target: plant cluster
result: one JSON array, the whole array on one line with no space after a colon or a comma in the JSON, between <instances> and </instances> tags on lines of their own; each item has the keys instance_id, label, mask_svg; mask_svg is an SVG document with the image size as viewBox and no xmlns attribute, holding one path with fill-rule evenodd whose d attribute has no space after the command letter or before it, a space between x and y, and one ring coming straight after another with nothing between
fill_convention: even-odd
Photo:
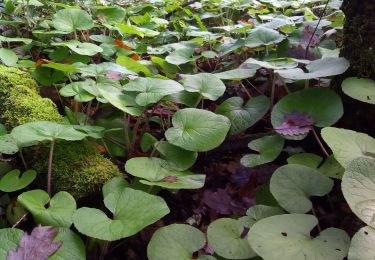
<instances>
[{"instance_id":1,"label":"plant cluster","mask_svg":"<svg viewBox=\"0 0 375 260\"><path fill-rule=\"evenodd\" d=\"M176 0L152 1L131 6L100 1L5 0L0 7L0 131L0 259L112 259L114 250L127 242L129 238L151 228L158 229L147 240L147 258L151 260L276 259L373 259L374 232L375 139L363 133L334 127L344 115L344 103L331 78L344 73L351 64L339 55L344 17L340 9L341 1L301 0L286 1L274 0L226 0L181 2ZM204 189L212 181L201 166L204 154L223 153L220 149L237 141L248 143L249 152L238 159L244 169L254 170L267 165L277 166L262 184L258 184L253 174L247 182L254 193L244 215L222 209L207 221L172 218L174 212L169 199L185 191ZM332 227L324 222L324 215L317 212L317 202L332 203L330 196L340 188L350 209L366 224L352 238L339 226ZM375 105L375 83L370 79L348 78L343 81L341 91L350 98Z\"/></svg>"}]
</instances>

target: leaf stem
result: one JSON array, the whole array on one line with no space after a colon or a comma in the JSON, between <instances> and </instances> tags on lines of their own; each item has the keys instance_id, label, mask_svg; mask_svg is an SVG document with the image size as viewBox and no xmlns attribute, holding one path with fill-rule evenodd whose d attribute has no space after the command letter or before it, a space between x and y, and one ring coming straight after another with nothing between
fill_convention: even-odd
<instances>
[{"instance_id":1,"label":"leaf stem","mask_svg":"<svg viewBox=\"0 0 375 260\"><path fill-rule=\"evenodd\" d=\"M315 130L314 127L312 127L312 131L315 138L323 152L326 157L329 157L329 153L328 153L320 139Z\"/></svg>"},{"instance_id":2,"label":"leaf stem","mask_svg":"<svg viewBox=\"0 0 375 260\"><path fill-rule=\"evenodd\" d=\"M19 155L24 166L25 170L29 169L28 168L28 167L23 154L22 149L19 150Z\"/></svg>"},{"instance_id":3,"label":"leaf stem","mask_svg":"<svg viewBox=\"0 0 375 260\"><path fill-rule=\"evenodd\" d=\"M131 152L131 144L129 134L130 120L130 116L129 116L125 113L124 112L123 122L124 130L125 140L125 144L127 151L127 156L129 159Z\"/></svg>"},{"instance_id":4,"label":"leaf stem","mask_svg":"<svg viewBox=\"0 0 375 260\"><path fill-rule=\"evenodd\" d=\"M52 140L51 143L49 155L48 166L47 186L47 191L50 197L51 197L52 183L52 170L53 154L54 152L55 140Z\"/></svg>"}]
</instances>

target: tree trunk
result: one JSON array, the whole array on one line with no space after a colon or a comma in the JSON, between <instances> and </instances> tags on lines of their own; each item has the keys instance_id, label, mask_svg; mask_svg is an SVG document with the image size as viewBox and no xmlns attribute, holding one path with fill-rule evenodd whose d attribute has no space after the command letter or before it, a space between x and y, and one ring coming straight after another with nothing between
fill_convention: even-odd
<instances>
[{"instance_id":1,"label":"tree trunk","mask_svg":"<svg viewBox=\"0 0 375 260\"><path fill-rule=\"evenodd\" d=\"M344 35L343 48L341 52L341 55L349 60L351 67L345 76L355 76L375 79L375 0L344 0L343 2L342 9L346 16L346 22L344 26Z\"/></svg>"}]
</instances>

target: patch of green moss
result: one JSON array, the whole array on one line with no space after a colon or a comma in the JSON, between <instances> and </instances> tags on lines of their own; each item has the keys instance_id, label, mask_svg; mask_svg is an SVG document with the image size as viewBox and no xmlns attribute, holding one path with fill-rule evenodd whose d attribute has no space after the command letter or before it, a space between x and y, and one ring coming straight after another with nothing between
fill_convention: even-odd
<instances>
[{"instance_id":1,"label":"patch of green moss","mask_svg":"<svg viewBox=\"0 0 375 260\"><path fill-rule=\"evenodd\" d=\"M121 175L118 169L112 162L101 155L94 146L93 146L86 141L80 142L58 143L55 147L55 153L53 162L52 185L55 192L64 190L69 192L77 198L83 197L94 192L99 191L105 182L115 176ZM21 124L37 121L49 121L63 123L64 119L58 112L56 106L50 99L42 98L39 94L38 87L36 83L29 74L16 68L9 68L0 64L0 121L11 128ZM36 160L34 167L42 175L44 180L47 169L48 150L46 146ZM35 153L31 151L31 157L34 158Z\"/></svg>"},{"instance_id":2,"label":"patch of green moss","mask_svg":"<svg viewBox=\"0 0 375 260\"><path fill-rule=\"evenodd\" d=\"M99 191L104 183L108 180L116 176L120 176L121 174L117 167L109 160L105 158L89 143L84 141L85 142L60 142L56 145L54 154L52 172L52 184L54 191L67 191L77 198L83 197ZM39 160L33 167L38 171L46 171L48 164L47 160L48 156L48 149L45 149L41 157L44 160Z\"/></svg>"}]
</instances>

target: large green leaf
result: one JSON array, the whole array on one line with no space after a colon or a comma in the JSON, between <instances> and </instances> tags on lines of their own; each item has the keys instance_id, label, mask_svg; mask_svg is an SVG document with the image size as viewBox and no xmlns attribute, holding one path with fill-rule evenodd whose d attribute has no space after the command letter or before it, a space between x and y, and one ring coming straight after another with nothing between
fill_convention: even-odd
<instances>
[{"instance_id":1,"label":"large green leaf","mask_svg":"<svg viewBox=\"0 0 375 260\"><path fill-rule=\"evenodd\" d=\"M249 148L255 151L259 152L259 154L247 154L241 158L241 164L247 167L253 167L270 162L276 159L280 154L284 146L284 140L281 136L277 135L271 136L266 136L252 141L248 144Z\"/></svg>"},{"instance_id":2,"label":"large green leaf","mask_svg":"<svg viewBox=\"0 0 375 260\"><path fill-rule=\"evenodd\" d=\"M205 175L199 174L194 174L190 172L186 171L182 172L177 171L166 168L164 165L169 165L163 160L158 158L152 157L137 157L131 159L127 161L125 165L125 169L128 173L132 175L146 180L147 181L141 180L140 182L148 185L152 185L159 186L172 189L195 189L203 187L205 179Z\"/></svg>"},{"instance_id":3,"label":"large green leaf","mask_svg":"<svg viewBox=\"0 0 375 260\"><path fill-rule=\"evenodd\" d=\"M298 66L298 62L296 60L289 58L280 58L263 61L257 60L253 58L249 58L243 63L246 64L254 64L264 68L275 70L280 69L287 69L294 68Z\"/></svg>"},{"instance_id":4,"label":"large green leaf","mask_svg":"<svg viewBox=\"0 0 375 260\"><path fill-rule=\"evenodd\" d=\"M366 226L362 228L353 236L350 246L348 255L348 259L351 260L371 260L375 259L375 251L373 250L375 242L375 230L368 226Z\"/></svg>"},{"instance_id":5,"label":"large green leaf","mask_svg":"<svg viewBox=\"0 0 375 260\"><path fill-rule=\"evenodd\" d=\"M194 61L196 60L196 57L192 57L194 53L194 49L192 48L187 47L183 47L174 51L167 56L166 56L165 60L169 63L175 65L179 65Z\"/></svg>"},{"instance_id":6,"label":"large green leaf","mask_svg":"<svg viewBox=\"0 0 375 260\"><path fill-rule=\"evenodd\" d=\"M217 113L228 117L231 122L230 134L236 134L241 132L245 130L250 127L263 118L270 106L270 102L268 98L264 96L259 96L250 99L245 105L244 100L240 97L232 97L224 101L215 111Z\"/></svg>"},{"instance_id":7,"label":"large green leaf","mask_svg":"<svg viewBox=\"0 0 375 260\"><path fill-rule=\"evenodd\" d=\"M12 130L11 134L13 138L19 142L24 144L33 145L39 142L46 141L52 141L58 139L66 140L71 141L76 141L84 139L88 135L76 130L73 125L64 125L46 121L37 121L35 122L27 123L16 127Z\"/></svg>"},{"instance_id":8,"label":"large green leaf","mask_svg":"<svg viewBox=\"0 0 375 260\"><path fill-rule=\"evenodd\" d=\"M175 113L172 119L173 127L169 128L165 133L166 139L172 144L187 150L201 152L212 150L221 144L224 140L230 128L230 123L229 119L221 115L218 115L212 112L204 110L191 108L186 108L180 110Z\"/></svg>"},{"instance_id":9,"label":"large green leaf","mask_svg":"<svg viewBox=\"0 0 375 260\"><path fill-rule=\"evenodd\" d=\"M142 73L146 76L152 76L152 74L150 70L147 66L143 64L138 61L132 59L132 58L125 56L120 56L116 58L116 63L136 73Z\"/></svg>"},{"instance_id":10,"label":"large green leaf","mask_svg":"<svg viewBox=\"0 0 375 260\"><path fill-rule=\"evenodd\" d=\"M350 130L343 129L331 127L327 127L321 130L322 137L331 149L336 160L345 168L348 166L351 161L358 157L371 157L375 158L375 139L370 136L366 134L357 132Z\"/></svg>"},{"instance_id":11,"label":"large green leaf","mask_svg":"<svg viewBox=\"0 0 375 260\"><path fill-rule=\"evenodd\" d=\"M311 215L297 214L286 214L269 217L261 220L254 224L248 236L250 245L256 253L264 259L268 260L279 259L279 260L304 259L313 260L313 259L336 260L343 259L347 254L350 242L349 236L342 230L334 228L329 228L322 231L317 237L313 238L310 235L311 230L318 224L317 218Z\"/></svg>"},{"instance_id":12,"label":"large green leaf","mask_svg":"<svg viewBox=\"0 0 375 260\"><path fill-rule=\"evenodd\" d=\"M113 219L109 218L104 212L98 209L84 207L77 210L73 216L74 225L79 232L91 237L103 240L112 241L134 235L147 226L153 223L169 213L169 208L163 199L157 196L151 195L142 191L126 188L120 186L121 191L114 189L110 193L118 194L110 196L108 193L105 199L105 205L113 214Z\"/></svg>"},{"instance_id":13,"label":"large green leaf","mask_svg":"<svg viewBox=\"0 0 375 260\"><path fill-rule=\"evenodd\" d=\"M256 69L244 69L239 68L231 70L212 74L214 75L220 79L223 80L237 80L239 81L243 79L249 78L254 76L256 72Z\"/></svg>"},{"instance_id":14,"label":"large green leaf","mask_svg":"<svg viewBox=\"0 0 375 260\"><path fill-rule=\"evenodd\" d=\"M284 78L295 80L302 80L320 78L338 75L344 73L349 67L349 62L344 58L326 58L313 61L306 66L307 72L306 74L301 68L296 68L285 70L280 70L274 71Z\"/></svg>"},{"instance_id":15,"label":"large green leaf","mask_svg":"<svg viewBox=\"0 0 375 260\"><path fill-rule=\"evenodd\" d=\"M342 83L342 89L345 94L357 100L375 105L375 81L371 80L372 79L358 78L353 77L345 79Z\"/></svg>"},{"instance_id":16,"label":"large green leaf","mask_svg":"<svg viewBox=\"0 0 375 260\"><path fill-rule=\"evenodd\" d=\"M261 46L265 46L281 42L285 37L275 30L260 26L249 33L251 34L245 40L245 46L252 48L260 47Z\"/></svg>"},{"instance_id":17,"label":"large green leaf","mask_svg":"<svg viewBox=\"0 0 375 260\"><path fill-rule=\"evenodd\" d=\"M360 157L353 160L348 166L346 170L342 179L342 188L343 194L348 204L354 213L363 221L371 227L375 227L375 218L374 220L375 212L375 159L363 157Z\"/></svg>"},{"instance_id":18,"label":"large green leaf","mask_svg":"<svg viewBox=\"0 0 375 260\"><path fill-rule=\"evenodd\" d=\"M64 96L65 97L74 97L75 100L79 102L87 102L95 98L95 96L84 90L84 85L87 84L87 81L82 81L78 82L74 82L66 85L62 88L59 91L60 95Z\"/></svg>"},{"instance_id":19,"label":"large green leaf","mask_svg":"<svg viewBox=\"0 0 375 260\"><path fill-rule=\"evenodd\" d=\"M213 74L207 73L199 73L201 74L188 75L184 78L183 83L185 90L189 92L196 92L208 99L215 101L224 94L226 88L224 84L218 77Z\"/></svg>"},{"instance_id":20,"label":"large green leaf","mask_svg":"<svg viewBox=\"0 0 375 260\"><path fill-rule=\"evenodd\" d=\"M33 215L35 221L40 224L49 226L64 227L70 227L72 223L72 216L76 209L76 203L73 197L69 193L62 191L55 194L50 200L48 193L42 190L34 190L25 192L18 196L17 201L24 207ZM49 203L49 207L46 208L47 203Z\"/></svg>"},{"instance_id":21,"label":"large green leaf","mask_svg":"<svg viewBox=\"0 0 375 260\"><path fill-rule=\"evenodd\" d=\"M70 40L68 41L56 43L52 43L53 46L65 46L67 47L76 53L82 55L93 56L103 51L104 50L100 47L92 43L85 42L81 42L76 40Z\"/></svg>"},{"instance_id":22,"label":"large green leaf","mask_svg":"<svg viewBox=\"0 0 375 260\"><path fill-rule=\"evenodd\" d=\"M153 260L177 259L180 260L191 260L194 252L198 251L200 249L205 245L205 237L203 233L198 229L188 225L182 224L173 224L161 228L156 231L150 241L147 248L147 253L148 259Z\"/></svg>"},{"instance_id":23,"label":"large green leaf","mask_svg":"<svg viewBox=\"0 0 375 260\"><path fill-rule=\"evenodd\" d=\"M312 209L312 204L308 197L312 196L323 196L329 193L333 186L333 181L329 178L320 174L319 172L311 168L302 165L288 164L277 169L271 177L270 186L270 191L280 205L289 212L296 213L306 213Z\"/></svg>"},{"instance_id":24,"label":"large green leaf","mask_svg":"<svg viewBox=\"0 0 375 260\"><path fill-rule=\"evenodd\" d=\"M8 66L13 66L17 63L18 59L18 57L12 50L4 48L0 48L0 61L3 63Z\"/></svg>"},{"instance_id":25,"label":"large green leaf","mask_svg":"<svg viewBox=\"0 0 375 260\"><path fill-rule=\"evenodd\" d=\"M32 170L29 170L25 171L21 176L21 174L20 170L16 169L9 172L0 179L0 190L4 192L13 192L24 188L34 181L37 175L36 171Z\"/></svg>"},{"instance_id":26,"label":"large green leaf","mask_svg":"<svg viewBox=\"0 0 375 260\"><path fill-rule=\"evenodd\" d=\"M1 240L0 247L0 259L7 259L8 252L11 250L16 250L18 247L19 242L24 233L22 230L15 228L3 228L5 229L0 229L0 242Z\"/></svg>"},{"instance_id":27,"label":"large green leaf","mask_svg":"<svg viewBox=\"0 0 375 260\"><path fill-rule=\"evenodd\" d=\"M57 235L53 241L54 243L58 242L62 242L62 246L52 255L47 259L50 260L86 260L85 246L81 238L76 234L68 228L60 227Z\"/></svg>"},{"instance_id":28,"label":"large green leaf","mask_svg":"<svg viewBox=\"0 0 375 260\"><path fill-rule=\"evenodd\" d=\"M198 154L197 152L188 151L177 146L171 144L165 141L161 141L154 144L155 148L159 152L161 157L166 160L166 166L170 169L181 171L187 170L188 169L193 166L197 158Z\"/></svg>"},{"instance_id":29,"label":"large green leaf","mask_svg":"<svg viewBox=\"0 0 375 260\"><path fill-rule=\"evenodd\" d=\"M91 29L94 25L92 18L88 13L82 10L73 8L67 8L69 9L64 9L60 10L55 14L54 14L52 22L53 26L58 30L65 32L73 32L77 30L86 30Z\"/></svg>"},{"instance_id":30,"label":"large green leaf","mask_svg":"<svg viewBox=\"0 0 375 260\"><path fill-rule=\"evenodd\" d=\"M207 236L208 242L215 252L217 254L227 259L248 259L254 257L256 255L250 246L247 240L247 236L241 237L244 230L244 226L239 220L228 218L221 218L216 220L210 224L207 230Z\"/></svg>"},{"instance_id":31,"label":"large green leaf","mask_svg":"<svg viewBox=\"0 0 375 260\"><path fill-rule=\"evenodd\" d=\"M140 93L136 97L136 101L138 105L142 106L146 106L155 103L159 101L164 97L168 95L177 93L184 90L184 87L179 83L173 80L166 80L154 78L141 78L141 77L132 81L124 86L124 90L134 92Z\"/></svg>"},{"instance_id":32,"label":"large green leaf","mask_svg":"<svg viewBox=\"0 0 375 260\"><path fill-rule=\"evenodd\" d=\"M21 144L20 144L13 138L11 134L0 135L0 154L13 154L17 153L20 149Z\"/></svg>"},{"instance_id":33,"label":"large green leaf","mask_svg":"<svg viewBox=\"0 0 375 260\"><path fill-rule=\"evenodd\" d=\"M313 120L315 126L322 127L330 126L338 121L343 116L343 105L339 96L332 90L325 88L309 88L289 94L280 100L274 107L271 114L271 120L273 127L277 127L283 123L285 115L295 112L306 112Z\"/></svg>"}]
</instances>

